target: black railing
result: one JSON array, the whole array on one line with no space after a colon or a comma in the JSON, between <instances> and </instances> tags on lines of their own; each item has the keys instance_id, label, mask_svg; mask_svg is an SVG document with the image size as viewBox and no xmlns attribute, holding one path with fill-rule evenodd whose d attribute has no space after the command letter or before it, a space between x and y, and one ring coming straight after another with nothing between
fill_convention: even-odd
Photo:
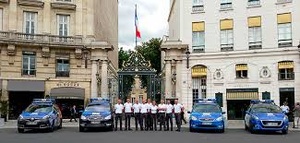
<instances>
[{"instance_id":1,"label":"black railing","mask_svg":"<svg viewBox=\"0 0 300 143\"><path fill-rule=\"evenodd\" d=\"M23 69L22 71L22 75L25 76L35 76L36 74L36 70L34 69L26 70L28 69Z\"/></svg>"},{"instance_id":2,"label":"black railing","mask_svg":"<svg viewBox=\"0 0 300 143\"><path fill-rule=\"evenodd\" d=\"M56 77L69 77L69 73L71 72L67 71L56 71Z\"/></svg>"}]
</instances>

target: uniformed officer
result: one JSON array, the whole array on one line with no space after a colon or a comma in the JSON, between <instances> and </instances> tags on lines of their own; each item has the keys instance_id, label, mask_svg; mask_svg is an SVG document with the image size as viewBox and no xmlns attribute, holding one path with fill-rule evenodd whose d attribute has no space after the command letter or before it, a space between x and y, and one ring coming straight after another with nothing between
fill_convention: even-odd
<instances>
[{"instance_id":1,"label":"uniformed officer","mask_svg":"<svg viewBox=\"0 0 300 143\"><path fill-rule=\"evenodd\" d=\"M165 105L164 100L161 100L160 104L158 106L158 116L160 124L160 129L158 130L162 131L162 125L164 129L165 130L166 130L165 121L166 119L165 115L166 117L165 113L166 115L166 103Z\"/></svg>"},{"instance_id":2,"label":"uniformed officer","mask_svg":"<svg viewBox=\"0 0 300 143\"><path fill-rule=\"evenodd\" d=\"M126 103L124 104L125 110L125 130L128 130L126 129L131 130L132 130L130 126L130 121L132 114L133 107L131 101L130 103L130 99L127 99Z\"/></svg>"},{"instance_id":3,"label":"uniformed officer","mask_svg":"<svg viewBox=\"0 0 300 143\"><path fill-rule=\"evenodd\" d=\"M155 129L153 130L157 131L157 116L158 106L156 105L156 101L154 101L152 102L151 111L152 125L152 130Z\"/></svg>"},{"instance_id":4,"label":"uniformed officer","mask_svg":"<svg viewBox=\"0 0 300 143\"><path fill-rule=\"evenodd\" d=\"M141 126L140 126L142 131L147 128L147 120L148 110L148 106L146 104L146 100L143 100L143 104L142 102L140 109L141 108L140 112L141 114L141 119L140 117L141 121L139 122L141 122Z\"/></svg>"},{"instance_id":5,"label":"uniformed officer","mask_svg":"<svg viewBox=\"0 0 300 143\"><path fill-rule=\"evenodd\" d=\"M153 125L152 121L151 110L152 104L151 99L148 99L147 102L146 106L147 104L147 113L148 111L147 118L147 126L146 130L153 130L153 128L152 123Z\"/></svg>"},{"instance_id":6,"label":"uniformed officer","mask_svg":"<svg viewBox=\"0 0 300 143\"><path fill-rule=\"evenodd\" d=\"M174 106L174 111L175 117L177 128L176 132L177 131L180 132L181 128L181 122L182 124L181 119L181 112L183 112L184 108L182 104L178 103L178 100L175 100L174 103L175 103Z\"/></svg>"},{"instance_id":7,"label":"uniformed officer","mask_svg":"<svg viewBox=\"0 0 300 143\"><path fill-rule=\"evenodd\" d=\"M170 100L167 100L166 109L166 117L167 131L169 131L169 124L170 126L171 131L173 131L173 113L174 107L170 102Z\"/></svg>"},{"instance_id":8,"label":"uniformed officer","mask_svg":"<svg viewBox=\"0 0 300 143\"><path fill-rule=\"evenodd\" d=\"M140 129L142 129L141 114L140 110L141 112L141 105L138 100L135 100L135 102L133 106L134 115L135 121L135 127L137 131L138 129L138 123L140 125Z\"/></svg>"},{"instance_id":9,"label":"uniformed officer","mask_svg":"<svg viewBox=\"0 0 300 143\"><path fill-rule=\"evenodd\" d=\"M115 131L117 131L118 119L120 122L120 129L122 132L122 115L124 108L123 104L121 103L121 99L118 99L117 104L116 103L114 107L115 113Z\"/></svg>"}]
</instances>

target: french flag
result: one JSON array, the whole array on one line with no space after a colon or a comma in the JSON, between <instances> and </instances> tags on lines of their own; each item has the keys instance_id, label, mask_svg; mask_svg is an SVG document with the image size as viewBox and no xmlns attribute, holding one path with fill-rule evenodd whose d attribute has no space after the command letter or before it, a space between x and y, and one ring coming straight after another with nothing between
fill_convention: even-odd
<instances>
[{"instance_id":1,"label":"french flag","mask_svg":"<svg viewBox=\"0 0 300 143\"><path fill-rule=\"evenodd\" d=\"M136 32L136 36L137 38L141 38L141 34L138 27L138 22L137 9L137 4L135 7L135 24Z\"/></svg>"}]
</instances>

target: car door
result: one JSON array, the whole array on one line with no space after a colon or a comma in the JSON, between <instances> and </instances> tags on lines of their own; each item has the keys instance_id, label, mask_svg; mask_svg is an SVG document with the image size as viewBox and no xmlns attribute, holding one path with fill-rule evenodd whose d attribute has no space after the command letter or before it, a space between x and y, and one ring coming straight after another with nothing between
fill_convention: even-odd
<instances>
[{"instance_id":1,"label":"car door","mask_svg":"<svg viewBox=\"0 0 300 143\"><path fill-rule=\"evenodd\" d=\"M60 123L58 122L60 122L58 112L56 108L54 106L53 109L53 116L52 114L53 118L53 122L55 127L58 127Z\"/></svg>"}]
</instances>

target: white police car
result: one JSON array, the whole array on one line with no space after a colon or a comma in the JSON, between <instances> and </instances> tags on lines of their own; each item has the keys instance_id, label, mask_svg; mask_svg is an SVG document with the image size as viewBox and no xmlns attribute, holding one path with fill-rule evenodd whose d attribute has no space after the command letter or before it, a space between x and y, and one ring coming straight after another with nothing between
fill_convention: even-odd
<instances>
[{"instance_id":1,"label":"white police car","mask_svg":"<svg viewBox=\"0 0 300 143\"><path fill-rule=\"evenodd\" d=\"M98 98L92 98L82 114L80 118L79 125L79 130L80 132L84 132L86 129L95 128L104 128L108 129L112 131L113 130L113 126L112 109L110 102L108 99Z\"/></svg>"},{"instance_id":2,"label":"white police car","mask_svg":"<svg viewBox=\"0 0 300 143\"><path fill-rule=\"evenodd\" d=\"M215 99L199 99L197 103L195 103L191 112L187 112L190 113L190 131L193 132L197 130L215 130L221 133L223 133L225 130L225 117L222 115L226 113L224 112L222 112L222 110L220 106L217 103Z\"/></svg>"},{"instance_id":3,"label":"white police car","mask_svg":"<svg viewBox=\"0 0 300 143\"><path fill-rule=\"evenodd\" d=\"M260 101L258 100L252 100L250 105L247 111L246 112L244 121L245 125L245 129L251 131L249 132L254 133L258 131L281 131L283 135L288 133L288 131L289 123L288 118L285 114L280 108L279 106L275 105L273 101L271 100Z\"/></svg>"},{"instance_id":4,"label":"white police car","mask_svg":"<svg viewBox=\"0 0 300 143\"><path fill-rule=\"evenodd\" d=\"M19 133L23 133L26 129L48 129L51 133L54 129L58 129L62 128L62 115L60 110L56 104L55 105L55 100L51 99L34 99L32 103L19 115L17 124L18 130Z\"/></svg>"}]
</instances>

